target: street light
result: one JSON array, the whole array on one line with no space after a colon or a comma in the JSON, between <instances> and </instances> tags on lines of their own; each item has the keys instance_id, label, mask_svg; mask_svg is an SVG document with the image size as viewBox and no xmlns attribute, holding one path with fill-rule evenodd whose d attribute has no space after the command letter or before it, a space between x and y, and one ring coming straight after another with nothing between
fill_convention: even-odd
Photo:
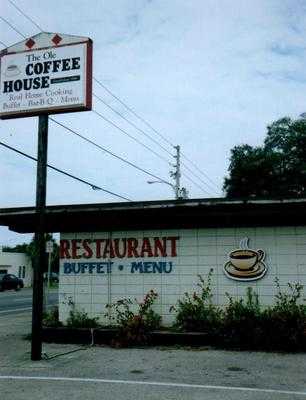
<instances>
[{"instance_id":1,"label":"street light","mask_svg":"<svg viewBox=\"0 0 306 400\"><path fill-rule=\"evenodd\" d=\"M185 187L178 190L177 189L176 185L170 183L170 182L155 180L157 181L147 181L148 184L153 184L157 183L166 184L170 186L173 190L175 195L175 199L187 199L188 197L188 192Z\"/></svg>"},{"instance_id":2,"label":"street light","mask_svg":"<svg viewBox=\"0 0 306 400\"><path fill-rule=\"evenodd\" d=\"M166 184L171 187L174 191L175 196L177 199L176 193L176 189L174 185L168 182L164 181L154 180L156 181L147 181L148 184L153 184L157 183Z\"/></svg>"}]
</instances>

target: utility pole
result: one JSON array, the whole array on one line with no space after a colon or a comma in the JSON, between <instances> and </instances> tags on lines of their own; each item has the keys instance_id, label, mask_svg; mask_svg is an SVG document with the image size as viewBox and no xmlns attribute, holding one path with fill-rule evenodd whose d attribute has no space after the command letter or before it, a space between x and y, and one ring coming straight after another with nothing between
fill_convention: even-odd
<instances>
[{"instance_id":1,"label":"utility pole","mask_svg":"<svg viewBox=\"0 0 306 400\"><path fill-rule=\"evenodd\" d=\"M180 146L178 145L173 147L175 148L176 153L174 157L176 161L174 165L172 166L176 169L174 171L170 171L170 175L175 181L173 187L175 194L175 198L176 200L181 199L185 199L188 197L188 193L186 189L187 188L181 188L180 184L181 174L181 165L180 156L181 158L180 150Z\"/></svg>"},{"instance_id":2,"label":"utility pole","mask_svg":"<svg viewBox=\"0 0 306 400\"><path fill-rule=\"evenodd\" d=\"M177 200L182 199L187 199L188 197L188 192L186 188L182 187L183 188L180 187L181 169L181 165L180 156L181 158L180 150L180 146L178 145L173 147L177 153L173 156L176 160L175 164L171 164L174 168L174 172L172 169L170 172L170 177L174 179L174 183L167 182L163 180L151 181L147 181L148 184L151 184L160 183L169 185L173 190L175 195L175 199Z\"/></svg>"},{"instance_id":3,"label":"utility pole","mask_svg":"<svg viewBox=\"0 0 306 400\"><path fill-rule=\"evenodd\" d=\"M47 155L48 139L48 114L43 114L39 116L38 143L37 172L36 191L36 204L37 226L35 234L35 256L34 269L33 292L32 323L31 356L32 360L41 360L42 342L42 326L43 304L43 270L46 262L45 233L45 216L46 194Z\"/></svg>"},{"instance_id":4,"label":"utility pole","mask_svg":"<svg viewBox=\"0 0 306 400\"><path fill-rule=\"evenodd\" d=\"M176 167L175 176L175 198L178 199L180 198L180 180L181 176L180 167L180 146L178 145L174 147L176 151L176 155L174 157L176 160L176 164L175 169Z\"/></svg>"}]
</instances>

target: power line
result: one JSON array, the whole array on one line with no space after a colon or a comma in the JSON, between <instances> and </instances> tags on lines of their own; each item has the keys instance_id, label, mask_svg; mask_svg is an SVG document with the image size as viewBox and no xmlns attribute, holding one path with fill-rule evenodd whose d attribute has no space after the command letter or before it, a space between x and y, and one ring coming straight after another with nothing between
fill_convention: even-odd
<instances>
[{"instance_id":1,"label":"power line","mask_svg":"<svg viewBox=\"0 0 306 400\"><path fill-rule=\"evenodd\" d=\"M173 147L175 146L163 135L159 132L149 123L118 97L113 93L104 85L97 79L93 77L94 81L97 83L113 97L119 102L129 111L145 124L160 137L166 142ZM118 115L122 118L132 126L143 134L152 141L169 154L172 155L168 150L157 141L131 121L124 116L119 112L108 104L100 97L95 94L93 94L96 98ZM107 122L139 144L158 157L169 164L168 160L150 148L120 127L95 110L91 110ZM36 22L25 13L11 0L9 1L18 11L41 31L43 30ZM202 171L197 167L195 163L188 158L182 153L182 156L189 162L207 179L217 188L218 188L216 184L209 178L209 176ZM199 180L208 187L213 190L211 186L204 181L189 168L186 164L182 162L182 165L192 174ZM1 17L9 26L26 39L26 36L19 31L11 24L8 21ZM202 190L207 193L201 186L197 184L198 187ZM191 178L190 180L194 182Z\"/></svg>"},{"instance_id":2,"label":"power line","mask_svg":"<svg viewBox=\"0 0 306 400\"><path fill-rule=\"evenodd\" d=\"M168 164L170 164L168 160L164 157L160 155L160 154L156 152L148 146L143 143L132 135L107 118L103 115L95 110L91 110L101 118L129 137L137 143L164 161ZM8 21L4 20L11 26L15 31L14 27L9 24ZM18 33L24 37L25 37L23 34L17 31ZM100 101L104 101L97 96L96 96ZM1 15L0 18L2 18Z\"/></svg>"},{"instance_id":3,"label":"power line","mask_svg":"<svg viewBox=\"0 0 306 400\"><path fill-rule=\"evenodd\" d=\"M122 105L142 122L147 126L161 138L168 144L174 148L174 144L158 131L148 122L138 114L130 107L117 96L109 89L97 79L94 76L93 80L98 84ZM216 184L210 179L208 175L201 171L195 164L195 163L185 156L183 152L182 151L182 156L189 162L207 179L217 188L218 188ZM190 173L191 173L200 180L206 185L207 185L207 183L200 179L186 164L182 162L182 166L183 164L187 170L188 169Z\"/></svg>"},{"instance_id":4,"label":"power line","mask_svg":"<svg viewBox=\"0 0 306 400\"><path fill-rule=\"evenodd\" d=\"M105 101L100 97L94 93L93 92L93 96L96 98L115 113L140 132L157 145L166 152L172 156L172 153L158 142L158 141L153 138L143 130L140 128L135 124L114 108L111 106Z\"/></svg>"},{"instance_id":5,"label":"power line","mask_svg":"<svg viewBox=\"0 0 306 400\"><path fill-rule=\"evenodd\" d=\"M72 133L76 135L107 153L144 173L167 184L171 184L162 178L156 175L151 173L131 162L119 156L107 149L101 146L82 135L63 124L56 120L51 117L49 119L55 123L61 126ZM130 137L148 150L152 152L159 157L169 164L168 160L161 156L157 153L125 131L121 128L105 117L101 114L94 110L91 110L98 115L103 119ZM6 46L8 45L2 43Z\"/></svg>"},{"instance_id":6,"label":"power line","mask_svg":"<svg viewBox=\"0 0 306 400\"><path fill-rule=\"evenodd\" d=\"M93 109L92 112L94 113L100 117L118 130L122 132L123 133L150 152L168 164L170 164L168 160L152 149L148 146L143 143L125 130L123 129L113 122L100 113Z\"/></svg>"},{"instance_id":7,"label":"power line","mask_svg":"<svg viewBox=\"0 0 306 400\"><path fill-rule=\"evenodd\" d=\"M72 133L79 137L83 140L89 143L110 155L114 157L140 171L146 174L167 184L169 184L169 182L158 176L142 168L120 156L116 154L102 146L91 140L60 122L51 117L49 117L50 120L55 123Z\"/></svg>"},{"instance_id":8,"label":"power line","mask_svg":"<svg viewBox=\"0 0 306 400\"><path fill-rule=\"evenodd\" d=\"M20 35L25 39L27 37L22 33L18 30L18 29L14 27L11 23L1 16L0 15L0 19L3 21L16 32Z\"/></svg>"},{"instance_id":9,"label":"power line","mask_svg":"<svg viewBox=\"0 0 306 400\"><path fill-rule=\"evenodd\" d=\"M200 185L191 178L190 177L190 176L183 174L182 174L185 178L186 179L187 179L200 189L205 193L209 195L211 195L211 193L210 193L201 187L201 185Z\"/></svg>"},{"instance_id":10,"label":"power line","mask_svg":"<svg viewBox=\"0 0 306 400\"><path fill-rule=\"evenodd\" d=\"M170 184L166 180L156 175L151 173L129 161L119 156L107 149L101 146L80 134L56 120L50 117L49 119L55 123L61 126L72 133L73 133L81 138L86 141L97 147L116 158L120 160L137 169L146 174L167 184ZM144 144L124 130L105 117L100 113L94 110L91 110L98 115L103 119L124 133L151 152L162 159L169 164L168 160L161 156L153 150ZM18 33L23 36L20 32Z\"/></svg>"},{"instance_id":11,"label":"power line","mask_svg":"<svg viewBox=\"0 0 306 400\"><path fill-rule=\"evenodd\" d=\"M204 184L211 190L214 192L215 192L215 188L212 188L214 187L203 180L203 179L193 172L191 168L183 162L181 162L181 165L187 170L195 176L198 180ZM183 154L182 155L183 157ZM184 176L184 173L183 174Z\"/></svg>"},{"instance_id":12,"label":"power line","mask_svg":"<svg viewBox=\"0 0 306 400\"><path fill-rule=\"evenodd\" d=\"M195 169L200 173L210 182L218 189L219 189L218 187L211 179L206 173L199 168L198 169L197 165L184 154L182 152L183 159L184 157L186 161L187 160L190 164L192 164ZM185 166L187 169L186 165L185 163L182 164L185 164ZM199 177L198 179L200 179Z\"/></svg>"},{"instance_id":13,"label":"power line","mask_svg":"<svg viewBox=\"0 0 306 400\"><path fill-rule=\"evenodd\" d=\"M124 102L109 89L103 84L97 78L93 77L93 80L99 85L114 98L142 122L147 126L161 138L168 144L174 148L174 144L158 131L148 122L143 118ZM193 161L191 161L182 151L182 156L189 162L207 179L217 188L218 188L216 184L209 178L209 176L199 169ZM196 176L193 172L193 171L189 169L189 172L193 173ZM185 163L182 163L183 166L184 164L187 170ZM207 185L206 181L204 183Z\"/></svg>"},{"instance_id":14,"label":"power line","mask_svg":"<svg viewBox=\"0 0 306 400\"><path fill-rule=\"evenodd\" d=\"M33 24L41 31L43 31L43 29L29 16L22 11L12 0L8 0L14 8L18 10L21 14Z\"/></svg>"},{"instance_id":15,"label":"power line","mask_svg":"<svg viewBox=\"0 0 306 400\"><path fill-rule=\"evenodd\" d=\"M130 199L113 192L99 186L91 183L87 181L73 175L50 164L47 164L47 167L56 171L75 180L85 184L89 186L94 190L100 190L109 194L127 201L133 201ZM0 145L17 153L27 158L37 162L37 158L36 158L25 153L9 145L2 142L0 142Z\"/></svg>"},{"instance_id":16,"label":"power line","mask_svg":"<svg viewBox=\"0 0 306 400\"><path fill-rule=\"evenodd\" d=\"M135 116L152 130L160 137L171 146L174 147L174 144L170 142L167 138L156 130L155 129L155 128L139 115L131 108L125 103L109 89L97 79L94 77L93 76L93 80L97 83L113 97L119 102L129 111Z\"/></svg>"},{"instance_id":17,"label":"power line","mask_svg":"<svg viewBox=\"0 0 306 400\"><path fill-rule=\"evenodd\" d=\"M116 154L102 146L91 140L60 122L51 117L49 117L50 120L55 123L72 133L79 137L83 140L89 143L103 151L107 153L125 163L150 176L158 180L167 184L171 184L162 178L144 169ZM184 174L184 176L192 182L205 193L209 193L192 179ZM120 126L119 129L121 130Z\"/></svg>"},{"instance_id":18,"label":"power line","mask_svg":"<svg viewBox=\"0 0 306 400\"><path fill-rule=\"evenodd\" d=\"M172 153L163 146L157 141L131 121L110 105L100 97L93 93L93 96L96 98L115 113L118 115L132 126L143 134L170 155L173 156ZM215 191L215 189L197 175L184 163L181 164L192 174L205 185L212 190ZM116 124L115 126L116 128L121 130ZM111 121L107 120L107 122L113 124ZM102 115L98 113L94 110L97 114L101 116ZM203 191L207 193L206 189ZM101 118L105 119L105 116ZM149 150L152 151L152 149Z\"/></svg>"}]
</instances>

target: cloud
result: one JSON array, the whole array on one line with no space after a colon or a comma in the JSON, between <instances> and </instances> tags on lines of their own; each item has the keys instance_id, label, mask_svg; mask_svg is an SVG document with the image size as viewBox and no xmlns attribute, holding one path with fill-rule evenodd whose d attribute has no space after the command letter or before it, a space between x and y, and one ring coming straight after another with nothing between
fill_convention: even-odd
<instances>
[{"instance_id":1,"label":"cloud","mask_svg":"<svg viewBox=\"0 0 306 400\"><path fill-rule=\"evenodd\" d=\"M275 54L280 56L291 57L291 56L296 57L305 56L305 47L293 46L288 45L281 43L275 43L270 47L270 51Z\"/></svg>"},{"instance_id":2,"label":"cloud","mask_svg":"<svg viewBox=\"0 0 306 400\"><path fill-rule=\"evenodd\" d=\"M174 144L180 144L183 152L211 177L219 187L218 194L221 195L222 181L227 172L230 149L239 143L262 144L267 124L285 115L295 117L305 110L305 50L306 18L305 1L279 0L196 1L177 0L166 2L162 0L148 1L140 0L111 2L70 0L42 4L39 0L19 0L18 5L25 10L32 10L31 16L48 31L55 31L93 37L94 45L94 73L96 77L148 121ZM86 144L73 135L50 123L49 154L50 162L80 177L136 200L171 198L173 194L168 185L147 185L150 178ZM168 179L170 166L152 154L94 114L88 112L57 116L56 118L84 135L159 176ZM35 204L35 168L29 166L25 160L11 155L0 158L0 170L4 171L5 189L0 189L0 207ZM117 201L112 197L82 186L54 173L49 173L47 204ZM0 122L1 139L33 155L37 152L37 118ZM94 106L98 111L172 162L171 157L95 99ZM172 153L173 149L100 87L94 83L94 92L159 141ZM36 33L35 28L10 7L5 7L3 13L28 34ZM12 43L20 39L17 34L1 23L1 40ZM181 181L187 186L192 197L208 196L184 176ZM191 177L190 173L183 169L184 174ZM208 191L208 187L199 182Z\"/></svg>"}]
</instances>

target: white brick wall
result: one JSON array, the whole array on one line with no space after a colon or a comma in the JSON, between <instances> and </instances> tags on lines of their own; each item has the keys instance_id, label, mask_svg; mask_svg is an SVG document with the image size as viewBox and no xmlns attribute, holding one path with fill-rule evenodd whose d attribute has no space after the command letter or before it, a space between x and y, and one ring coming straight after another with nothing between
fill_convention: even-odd
<instances>
[{"instance_id":1,"label":"white brick wall","mask_svg":"<svg viewBox=\"0 0 306 400\"><path fill-rule=\"evenodd\" d=\"M65 321L68 316L70 308L67 304L69 298L73 301L78 309L86 311L91 316L99 316L102 321L108 322L102 315L106 313L105 304L128 297L141 300L149 290L154 289L158 292L159 296L154 309L162 315L164 325L170 324L173 320L173 315L168 310L186 291L191 292L195 290L199 274L206 276L210 268L214 269L212 280L213 286L214 302L220 305L227 304L226 292L233 296L244 296L246 288L250 286L256 290L262 303L267 305L272 303L275 292L275 277L279 278L281 286L285 287L288 282L300 282L306 286L306 227L284 227L266 228L262 227L252 228L241 228L195 229L185 230L112 232L112 238L131 238L179 236L177 247L177 257L157 258L150 258L146 257L137 259L129 258L120 259L116 258L110 259L113 263L112 274L83 273L77 274L64 274L63 262L102 262L107 260L91 258L92 259L61 260L59 293L60 297L60 320ZM227 277L222 270L227 261L229 253L239 247L239 241L245 237L249 237L249 248L254 249L262 249L266 252L265 263L267 267L267 273L261 280L245 282L235 281ZM171 273L130 273L130 264L134 261L172 261L174 266ZM98 233L84 233L62 234L60 238L66 240L77 239L86 239L109 238L110 234L106 232ZM118 266L124 265L123 271L119 271Z\"/></svg>"}]
</instances>

